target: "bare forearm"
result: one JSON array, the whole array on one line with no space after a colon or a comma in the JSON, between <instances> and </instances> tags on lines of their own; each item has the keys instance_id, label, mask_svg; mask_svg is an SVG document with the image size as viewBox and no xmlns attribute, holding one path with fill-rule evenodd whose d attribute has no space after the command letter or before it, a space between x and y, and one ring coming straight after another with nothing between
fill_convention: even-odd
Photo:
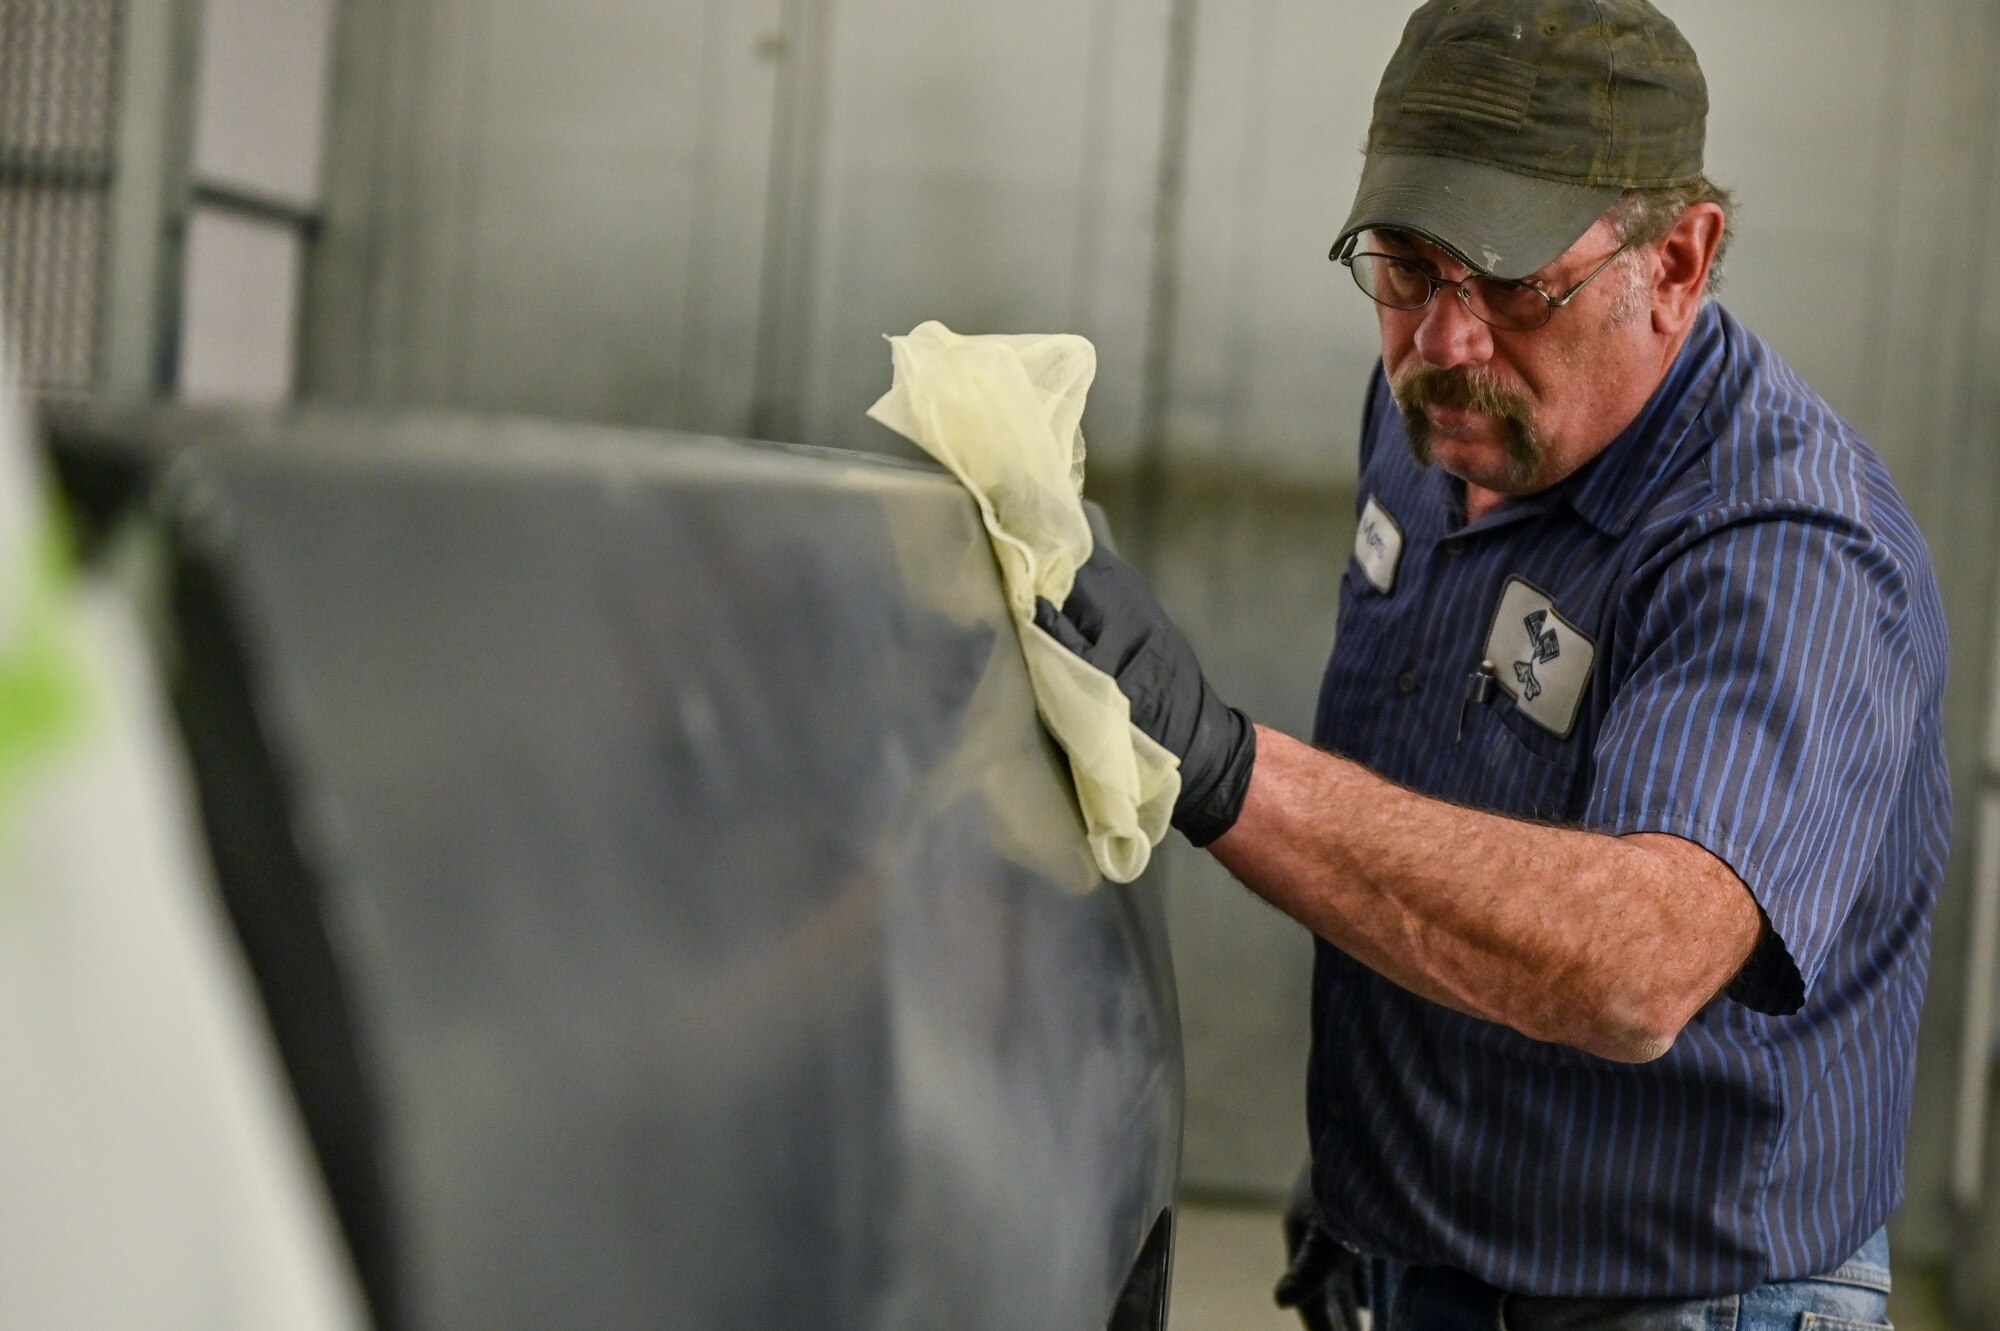
<instances>
[{"instance_id":1,"label":"bare forearm","mask_svg":"<svg viewBox=\"0 0 2000 1331\"><path fill-rule=\"evenodd\" d=\"M1693 1013L1740 969L1756 940L1761 919L1748 893L1721 862L1689 843L1665 836L1614 837L1535 824L1453 806L1394 786L1355 765L1260 727L1256 769L1237 825L1211 847L1221 862L1254 891L1366 965L1416 993L1463 1012L1610 1058L1656 1058Z\"/></svg>"}]
</instances>

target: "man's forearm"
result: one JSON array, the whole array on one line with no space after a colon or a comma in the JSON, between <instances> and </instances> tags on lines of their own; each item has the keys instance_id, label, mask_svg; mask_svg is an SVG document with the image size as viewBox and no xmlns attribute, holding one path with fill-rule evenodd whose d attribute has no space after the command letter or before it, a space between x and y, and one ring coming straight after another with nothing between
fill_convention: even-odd
<instances>
[{"instance_id":1,"label":"man's forearm","mask_svg":"<svg viewBox=\"0 0 2000 1331\"><path fill-rule=\"evenodd\" d=\"M1418 994L1468 1014L1610 1058L1636 1061L1659 1056L1690 1017L1740 970L1756 941L1762 918L1748 892L1723 863L1693 844L1668 836L1615 837L1536 824L1454 806L1395 786L1360 767L1260 726L1250 792L1236 826L1210 849L1251 889L1363 963Z\"/></svg>"}]
</instances>

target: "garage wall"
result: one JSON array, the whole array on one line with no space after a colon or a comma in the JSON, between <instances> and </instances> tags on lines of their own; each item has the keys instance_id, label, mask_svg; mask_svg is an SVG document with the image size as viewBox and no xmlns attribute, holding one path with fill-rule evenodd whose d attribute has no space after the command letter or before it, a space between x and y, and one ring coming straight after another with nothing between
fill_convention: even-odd
<instances>
[{"instance_id":1,"label":"garage wall","mask_svg":"<svg viewBox=\"0 0 2000 1331\"><path fill-rule=\"evenodd\" d=\"M800 363L792 376L774 382L766 422L785 436L856 447L880 446L881 432L860 414L886 384L887 353L879 338L935 317L962 331L1070 329L1094 338L1103 360L1093 406L1093 446L1119 453L1134 435L1145 326L1168 0L1028 0L1006 5L940 4L935 0L849 0L829 7L824 136L814 213L799 222L815 239L811 265L794 274L804 298L797 317L766 330L775 343L798 339Z\"/></svg>"},{"instance_id":2,"label":"garage wall","mask_svg":"<svg viewBox=\"0 0 2000 1331\"><path fill-rule=\"evenodd\" d=\"M941 7L921 0L696 0L598 5L587 18L556 0L353 0L334 166L337 190L320 268L312 387L328 397L455 404L862 446L882 438L862 414L882 388L888 359L879 337L936 317L966 328L1085 328L1135 366L1149 244L1163 0ZM1133 374L1113 375L1129 399ZM1117 410L1118 386L1099 405Z\"/></svg>"},{"instance_id":3,"label":"garage wall","mask_svg":"<svg viewBox=\"0 0 2000 1331\"><path fill-rule=\"evenodd\" d=\"M744 366L752 357L778 49L760 39L775 30L778 0L597 5L586 14L550 0L430 0L396 4L359 0L344 6L327 225L317 265L308 388L321 396L377 401L455 404L607 420L720 428L741 417L750 393Z\"/></svg>"},{"instance_id":4,"label":"garage wall","mask_svg":"<svg viewBox=\"0 0 2000 1331\"><path fill-rule=\"evenodd\" d=\"M911 0L605 0L585 11L546 0L347 0L306 375L324 398L452 404L880 448L896 446L860 416L887 379L882 336L934 316L967 330L1074 328L1097 338L1105 359L1087 427L1100 497L1136 521L1145 348L1163 330L1151 277L1173 0L1028 0L1009 6ZM1980 0L1825 0L1808 26L1780 0L1669 0L1710 74L1712 175L1739 190L1743 206L1725 299L1878 442L1938 550L1956 627L1954 701L1960 777L1971 779L1991 625L1999 329L1981 290L1994 287L1994 84L2000 14ZM1400 32L1403 7L1330 0L1196 0L1170 352L1159 388L1165 507L1151 501L1150 563L1226 694L1276 722L1303 727L1331 621L1331 589L1351 539L1354 427L1375 338L1367 303L1324 257L1354 188L1374 85ZM1303 1153L1304 941L1197 855L1172 853L1159 874L1174 913L1188 1036L1188 1180L1214 1188L1271 1191ZM1942 920L1905 1229L1921 1246L1940 1251L1960 973L1955 897Z\"/></svg>"}]
</instances>

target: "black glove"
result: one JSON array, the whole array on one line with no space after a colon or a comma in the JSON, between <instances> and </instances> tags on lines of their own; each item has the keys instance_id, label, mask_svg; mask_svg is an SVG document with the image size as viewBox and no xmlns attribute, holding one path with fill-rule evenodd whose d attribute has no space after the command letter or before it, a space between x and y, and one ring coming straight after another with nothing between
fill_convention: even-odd
<instances>
[{"instance_id":1,"label":"black glove","mask_svg":"<svg viewBox=\"0 0 2000 1331\"><path fill-rule=\"evenodd\" d=\"M1205 846L1233 827L1246 796L1255 755L1255 730L1243 714L1223 703L1206 682L1191 648L1137 573L1099 540L1089 561L1078 573L1069 600L1059 612L1047 599L1037 599L1036 623L1065 647L1114 678L1130 702L1132 722L1180 759L1181 790L1171 820L1196 846Z\"/></svg>"},{"instance_id":2,"label":"black glove","mask_svg":"<svg viewBox=\"0 0 2000 1331\"><path fill-rule=\"evenodd\" d=\"M1290 1265L1273 1292L1278 1307L1297 1310L1307 1331L1361 1331L1360 1309L1370 1305L1367 1262L1359 1254L1339 1243L1321 1222L1311 1192L1309 1170L1302 1174L1288 1201L1282 1221Z\"/></svg>"}]
</instances>

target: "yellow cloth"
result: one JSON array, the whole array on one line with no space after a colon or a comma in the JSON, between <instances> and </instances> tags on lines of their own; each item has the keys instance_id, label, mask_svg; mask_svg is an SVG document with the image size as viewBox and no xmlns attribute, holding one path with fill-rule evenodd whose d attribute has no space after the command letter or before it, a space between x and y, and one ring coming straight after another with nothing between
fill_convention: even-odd
<instances>
[{"instance_id":1,"label":"yellow cloth","mask_svg":"<svg viewBox=\"0 0 2000 1331\"><path fill-rule=\"evenodd\" d=\"M914 442L947 467L974 496L995 553L1043 722L1067 754L1093 857L1104 877L1123 884L1139 876L1165 832L1180 785L1177 759L1131 723L1128 702L1113 679L1064 648L1032 622L1038 595L1061 607L1094 543L1081 503L1083 447L1080 422L1097 361L1091 342L1076 335L961 336L932 320L903 337L892 337L894 385L868 415Z\"/></svg>"}]
</instances>

